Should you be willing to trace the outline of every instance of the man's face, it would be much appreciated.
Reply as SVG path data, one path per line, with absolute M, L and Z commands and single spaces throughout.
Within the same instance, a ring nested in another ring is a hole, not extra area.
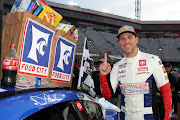
M 166 72 L 169 74 L 171 70 L 171 68 L 169 67 L 165 67 Z
M 138 37 L 135 37 L 135 35 L 131 33 L 127 33 L 129 32 L 125 33 L 124 33 L 119 36 L 119 41 L 118 42 L 121 48 L 122 48 L 126 55 L 126 57 L 134 57 L 136 55 L 137 49 Z
M 91 59 L 90 61 L 90 65 L 93 66 L 94 66 L 94 63 Z

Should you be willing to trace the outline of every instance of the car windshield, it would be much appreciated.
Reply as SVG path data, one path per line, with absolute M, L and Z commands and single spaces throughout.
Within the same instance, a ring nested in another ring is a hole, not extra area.
M 25 120 L 42 120 L 40 119 L 49 120 L 101 120 L 105 119 L 103 117 L 102 111 L 99 105 L 96 103 L 92 101 L 83 100 L 77 101 L 71 100 L 73 101 L 69 101 L 57 104 L 51 106 L 41 110 L 35 113 L 24 119 Z

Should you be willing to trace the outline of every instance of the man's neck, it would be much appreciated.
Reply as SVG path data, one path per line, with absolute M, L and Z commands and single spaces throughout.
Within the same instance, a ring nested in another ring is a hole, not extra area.
M 131 58 L 136 56 L 138 53 L 138 49 L 136 48 L 133 52 L 129 54 L 125 54 L 127 58 Z

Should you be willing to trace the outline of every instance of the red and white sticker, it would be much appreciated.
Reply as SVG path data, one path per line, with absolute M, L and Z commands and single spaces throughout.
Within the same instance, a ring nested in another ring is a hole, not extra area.
M 13 70 L 17 71 L 18 65 L 18 60 L 6 59 L 4 59 L 3 64 L 3 69 L 12 70 Z
M 132 95 L 145 94 L 149 94 L 149 83 L 147 82 L 143 83 L 134 83 L 120 84 L 120 87 L 122 94 L 127 95 Z
M 137 71 L 148 71 L 148 67 L 141 67 L 137 69 L 139 70 Z
M 146 66 L 146 60 L 139 60 L 139 66 Z
M 77 107 L 78 107 L 79 111 L 82 111 L 83 109 L 83 108 L 80 102 L 78 101 L 75 102 Z
M 162 65 L 162 69 L 165 74 L 166 72 L 164 65 L 163 67 Z

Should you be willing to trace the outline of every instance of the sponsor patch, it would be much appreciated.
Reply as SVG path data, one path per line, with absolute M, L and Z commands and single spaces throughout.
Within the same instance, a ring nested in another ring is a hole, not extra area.
M 126 70 L 120 70 L 122 71 L 118 71 L 118 74 L 126 73 Z
M 165 76 L 165 80 L 169 80 L 168 76 Z
M 165 74 L 166 72 L 164 65 L 163 67 L 162 65 L 162 69 Z
M 134 83 L 124 84 L 120 84 L 120 87 L 122 94 L 127 95 L 131 95 L 144 94 L 148 94 L 149 92 L 149 83 L 147 82 L 143 83 Z
M 119 69 L 125 68 L 127 65 L 127 63 L 123 63 L 125 64 L 119 65 Z
M 146 60 L 139 60 L 139 66 L 146 66 Z
M 81 110 L 82 112 L 83 108 L 80 102 L 78 101 L 75 102 L 76 105 L 80 112 Z
M 123 31 L 128 29 L 127 25 L 126 27 L 123 27 L 122 30 Z
M 136 73 L 137 75 L 140 74 L 150 74 L 150 72 L 148 72 L 142 71 L 144 72 L 140 72 Z
M 120 75 L 122 76 L 118 76 L 118 78 L 126 77 L 126 75 Z
M 87 67 L 86 71 L 90 76 L 92 73 L 92 71 L 90 67 Z
M 148 71 L 148 67 L 141 67 L 137 69 L 139 70 L 137 71 Z
M 78 96 L 79 100 L 83 100 L 84 96 L 85 95 L 79 94 L 77 94 L 77 98 Z

